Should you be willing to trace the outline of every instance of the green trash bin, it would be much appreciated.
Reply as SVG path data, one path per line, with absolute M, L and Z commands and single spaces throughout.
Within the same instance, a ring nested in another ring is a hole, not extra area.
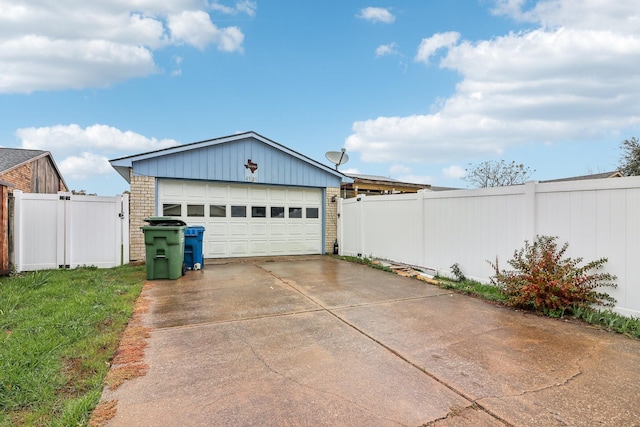
M 146 253 L 146 271 L 148 280 L 161 279 L 178 279 L 183 275 L 186 269 L 184 262 L 184 231 L 186 227 L 186 223 L 181 220 L 174 219 L 170 217 L 151 217 L 144 220 L 150 224 L 141 228 L 144 234 Z

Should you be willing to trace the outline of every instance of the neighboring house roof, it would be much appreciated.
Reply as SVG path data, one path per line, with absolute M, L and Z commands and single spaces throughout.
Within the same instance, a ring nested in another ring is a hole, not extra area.
M 451 187 L 432 186 L 430 188 L 431 191 L 447 191 L 462 190 L 461 188 Z
M 410 183 L 401 181 L 391 178 L 382 176 L 370 175 L 347 173 L 342 173 L 346 176 L 353 179 L 354 185 L 360 183 L 376 184 L 387 185 L 396 185 L 399 187 L 408 188 L 423 189 L 427 189 L 431 186 L 427 184 Z
M 601 179 L 612 178 L 625 177 L 620 171 L 612 171 L 608 172 L 593 174 L 579 176 L 563 178 L 550 180 L 538 181 L 541 183 L 562 182 L 565 181 L 571 181 L 593 179 Z
M 9 148 L 0 148 L 0 173 L 8 172 L 9 171 L 24 164 L 39 158 L 44 157 L 50 154 L 48 151 Z
M 401 181 L 388 177 L 373 175 L 358 174 L 350 173 L 342 173 L 345 175 L 355 179 L 366 180 L 376 181 L 395 182 L 400 183 Z
M 0 180 L 0 186 L 9 187 L 13 187 L 15 186 L 11 183 L 3 180 Z
M 318 162 L 265 137 L 252 131 L 191 143 L 180 145 L 173 147 L 109 160 L 113 168 L 130 183 L 129 170 L 133 167 L 133 163 L 158 157 L 227 143 L 252 138 L 285 153 L 327 173 L 339 178 L 341 181 L 345 179 L 345 175 L 328 166 Z
M 56 164 L 53 157 L 49 151 L 0 147 L 0 173 L 5 173 L 38 159 L 48 156 L 58 176 L 66 188 L 68 188 L 65 181 Z

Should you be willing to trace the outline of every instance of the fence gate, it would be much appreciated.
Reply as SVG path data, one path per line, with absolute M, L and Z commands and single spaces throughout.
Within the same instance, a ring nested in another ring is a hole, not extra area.
M 124 264 L 129 262 L 129 211 L 128 194 L 111 197 L 73 195 L 69 193 L 47 194 L 36 194 L 14 191 L 14 264 L 17 271 L 28 271 L 44 269 L 71 268 L 84 265 L 91 265 L 101 268 L 108 268 Z

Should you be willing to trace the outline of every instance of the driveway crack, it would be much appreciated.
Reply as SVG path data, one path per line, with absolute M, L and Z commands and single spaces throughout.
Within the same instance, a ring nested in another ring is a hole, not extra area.
M 335 397 L 359 408 L 377 417 L 394 423 L 400 426 L 409 427 L 396 420 L 390 419 L 372 411 L 368 408 L 352 400 L 345 396 L 339 394 L 316 388 L 283 374 L 273 367 L 259 354 L 251 343 L 241 334 L 237 332 L 237 335 L 240 339 L 251 351 L 255 358 L 267 368 L 267 370 L 280 377 L 290 382 L 299 386 L 310 390 L 314 392 Z

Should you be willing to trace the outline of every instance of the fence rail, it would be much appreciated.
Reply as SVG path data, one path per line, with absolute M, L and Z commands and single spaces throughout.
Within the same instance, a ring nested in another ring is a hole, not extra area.
M 640 316 L 640 177 L 546 183 L 530 182 L 524 185 L 485 189 L 437 192 L 423 191 L 416 194 L 358 197 L 341 201 L 339 231 L 341 253 L 345 255 L 377 257 L 419 266 L 441 275 L 451 275 L 451 266 L 456 262 L 467 277 L 486 282 L 493 273 L 488 261 L 493 261 L 497 258 L 504 268 L 516 249 L 522 247 L 525 240 L 534 241 L 537 235 L 559 236 L 559 242 L 569 242 L 568 257 L 583 257 L 586 262 L 602 257 L 609 258 L 604 270 L 617 276 L 618 289 L 606 289 L 617 300 L 616 311 L 626 315 Z
M 108 197 L 72 195 L 68 193 L 48 194 L 32 194 L 14 190 L 14 257 L 13 264 L 18 272 L 44 269 L 71 268 L 84 265 L 91 265 L 101 268 L 113 267 L 129 262 L 129 208 L 128 195 Z

